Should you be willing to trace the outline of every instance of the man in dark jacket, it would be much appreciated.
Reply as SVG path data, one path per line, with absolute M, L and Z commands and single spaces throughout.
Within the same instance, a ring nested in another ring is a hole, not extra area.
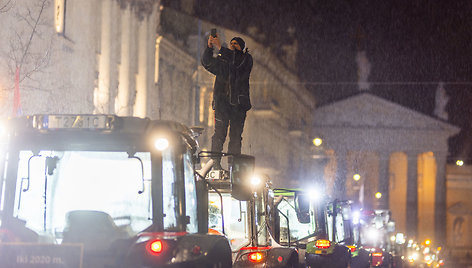
M 253 63 L 252 57 L 247 51 L 243 52 L 245 47 L 245 43 L 243 39 L 239 37 L 235 37 L 231 40 L 229 48 L 222 47 L 218 35 L 214 37 L 210 35 L 208 41 L 208 45 L 203 54 L 202 59 L 202 64 L 204 68 L 216 76 L 213 93 L 213 101 L 212 105 L 215 112 L 215 127 L 212 141 L 211 152 L 222 152 L 229 126 L 229 134 L 228 153 L 233 154 L 241 154 L 241 148 L 242 134 L 246 117 L 246 113 L 251 107 L 249 92 L 249 79 Z M 214 162 L 213 169 L 221 169 L 220 158 L 213 158 Z M 213 57 L 213 51 L 215 48 L 219 50 L 217 58 Z

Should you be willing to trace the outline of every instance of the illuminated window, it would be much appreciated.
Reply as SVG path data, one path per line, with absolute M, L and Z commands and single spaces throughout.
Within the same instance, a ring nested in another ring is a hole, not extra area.
M 201 89 L 200 87 L 199 105 L 199 122 L 204 122 L 205 108 L 205 96 L 207 88 L 206 87 L 202 87 Z
M 210 127 L 214 125 L 214 113 L 211 103 L 213 98 L 213 94 L 212 91 L 209 95 L 209 98 L 208 98 L 210 102 L 210 105 L 208 105 L 208 126 Z
M 160 53 L 159 55 L 160 49 L 160 43 L 162 40 L 162 36 L 158 36 L 156 39 L 155 50 L 155 62 L 154 79 L 154 83 L 157 84 L 159 80 L 159 65 Z
M 191 152 L 187 151 L 184 155 L 184 168 L 185 190 L 185 198 L 186 214 L 189 218 L 189 224 L 185 227 L 187 227 L 187 232 L 194 233 L 198 232 L 197 209 L 196 210 L 197 204 L 197 200 L 195 180 L 193 169 L 193 165 Z
M 65 26 L 65 12 L 66 0 L 55 0 L 55 16 L 54 14 L 55 22 L 55 28 L 56 32 L 60 34 L 64 34 Z

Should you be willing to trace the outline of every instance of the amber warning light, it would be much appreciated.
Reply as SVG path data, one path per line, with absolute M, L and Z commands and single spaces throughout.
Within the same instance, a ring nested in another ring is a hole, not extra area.
M 257 262 L 261 262 L 263 259 L 263 254 L 260 252 L 253 252 L 248 255 L 248 259 L 252 262 L 256 263 Z
M 319 248 L 325 249 L 330 247 L 331 243 L 329 240 L 317 240 L 315 244 L 316 247 Z

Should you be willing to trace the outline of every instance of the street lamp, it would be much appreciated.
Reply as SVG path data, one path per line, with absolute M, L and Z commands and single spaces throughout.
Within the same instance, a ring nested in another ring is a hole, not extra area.
M 356 173 L 356 174 L 353 175 L 353 179 L 356 181 L 359 181 L 361 177 L 360 175 Z
M 382 197 L 382 193 L 378 192 L 376 193 L 375 194 L 375 198 L 380 199 Z
M 314 138 L 313 140 L 313 144 L 317 147 L 321 146 L 321 145 L 323 142 L 324 141 L 320 138 Z
M 464 161 L 459 159 L 459 160 L 456 161 L 456 165 L 459 166 L 463 166 L 464 165 Z

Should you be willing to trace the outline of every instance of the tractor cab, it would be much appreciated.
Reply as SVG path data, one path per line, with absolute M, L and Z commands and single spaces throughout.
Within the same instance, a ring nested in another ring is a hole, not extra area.
M 189 264 L 207 266 L 215 264 L 226 267 L 231 265 L 231 251 L 227 240 L 221 237 L 208 235 L 201 231 L 201 209 L 197 189 L 199 182 L 195 174 L 197 144 L 193 130 L 175 122 L 109 115 L 33 115 L 9 120 L 0 162 L 1 223 L 0 228 L 0 263 L 8 267 L 161 267 Z
M 329 203 L 327 207 L 327 218 L 330 240 L 335 241 L 339 244 L 348 247 L 351 253 L 351 268 L 362 268 L 369 267 L 370 263 L 370 254 L 369 249 L 367 249 L 363 246 L 361 238 L 361 232 L 359 228 L 359 212 L 352 207 L 352 201 L 348 200 L 342 200 L 340 201 L 336 200 Z
M 348 246 L 351 240 L 352 235 L 348 226 L 349 219 L 341 213 L 340 207 L 341 202 L 336 202 L 327 203 L 317 191 L 306 191 L 286 189 L 276 189 L 277 208 L 279 215 L 280 242 L 294 244 L 299 250 L 299 254 L 303 256 L 300 260 L 301 264 L 311 267 L 348 267 L 350 260 L 350 250 Z
M 390 267 L 393 262 L 393 258 L 394 248 L 392 247 L 391 238 L 395 231 L 395 223 L 391 218 L 391 213 L 387 210 L 362 210 L 360 214 L 359 233 L 361 242 L 363 248 L 370 252 L 370 258 L 371 266 L 376 267 Z
M 207 176 L 207 181 L 209 185 L 209 229 L 225 235 L 230 242 L 233 252 L 233 267 L 280 267 L 296 267 L 298 260 L 298 254 L 294 248 L 280 245 L 273 239 L 273 226 L 275 221 L 274 196 L 270 180 L 267 176 L 253 176 L 254 162 L 249 166 L 240 164 L 238 158 L 234 157 L 230 159 L 231 168 L 229 177 Z M 249 156 L 242 156 L 248 159 Z

